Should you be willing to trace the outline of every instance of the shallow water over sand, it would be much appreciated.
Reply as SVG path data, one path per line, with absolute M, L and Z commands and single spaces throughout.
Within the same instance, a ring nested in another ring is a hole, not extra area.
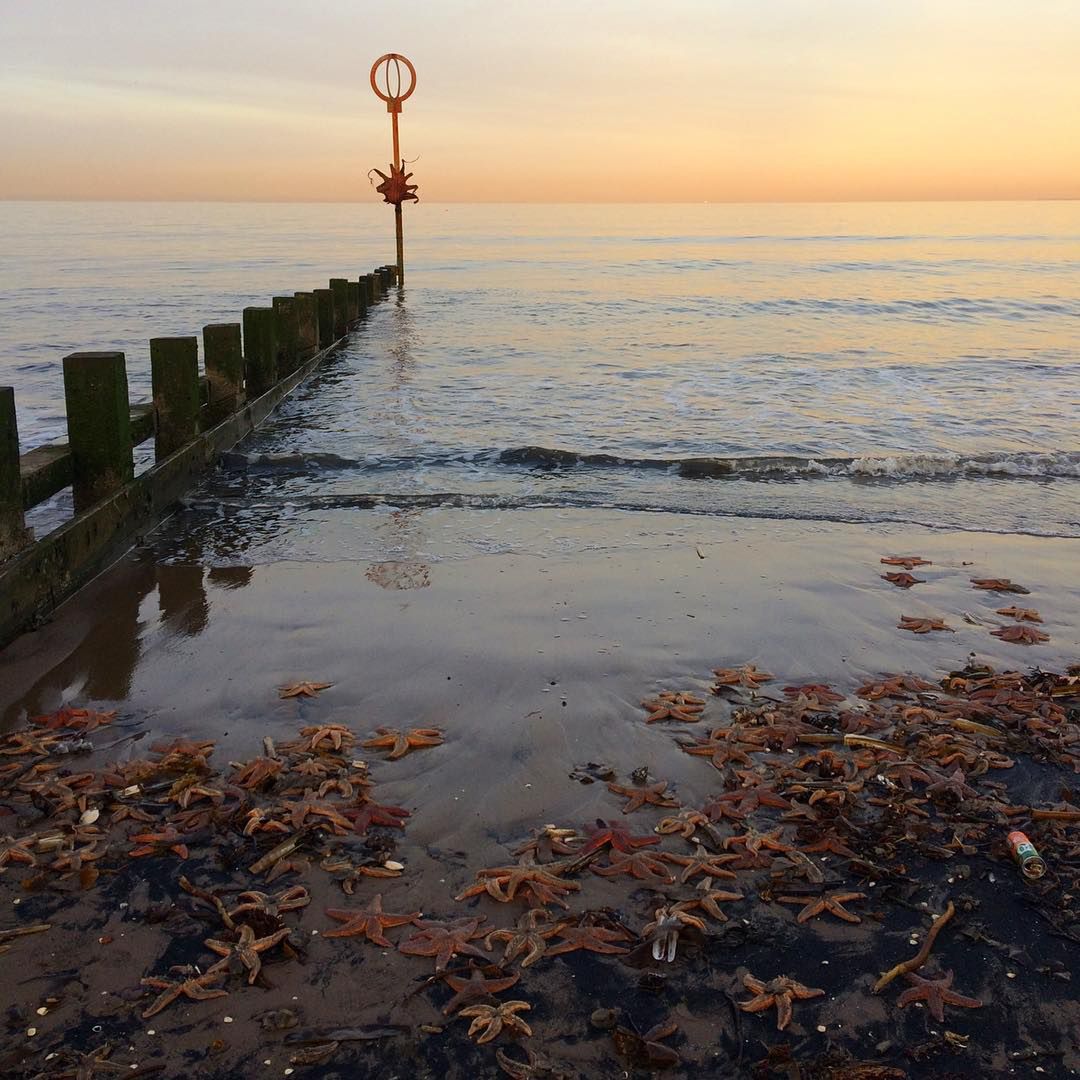
M 248 448 L 261 475 L 247 480 L 244 496 L 269 492 L 302 500 L 313 495 L 470 495 L 509 503 L 628 506 L 685 512 L 877 521 L 888 520 L 1073 535 L 1080 533 L 1080 305 L 1074 285 L 1080 264 L 1080 238 L 1072 203 L 740 206 L 410 206 L 407 290 Z M 146 341 L 153 334 L 193 333 L 206 322 L 238 318 L 241 307 L 385 260 L 387 219 L 380 206 L 301 206 L 0 204 L 9 257 L 0 286 L 0 379 L 16 385 L 24 446 L 63 435 L 58 361 L 72 349 L 118 347 L 128 351 L 133 397 L 147 396 Z

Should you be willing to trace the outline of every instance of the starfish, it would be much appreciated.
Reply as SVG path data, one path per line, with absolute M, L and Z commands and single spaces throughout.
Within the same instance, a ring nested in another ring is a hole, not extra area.
M 746 814 L 735 806 L 731 799 L 724 796 L 712 796 L 702 805 L 701 810 L 711 822 L 717 822 L 727 818 L 737 821 L 745 820 Z
M 861 918 L 846 910 L 842 904 L 854 900 L 867 898 L 861 893 L 844 893 L 836 892 L 815 898 L 788 896 L 780 896 L 776 898 L 779 902 L 805 905 L 797 917 L 797 922 L 801 924 L 820 914 L 828 912 L 849 923 L 861 923 Z
M 29 846 L 35 842 L 37 836 L 31 836 L 18 839 L 11 836 L 0 837 L 0 869 L 7 867 L 9 863 L 18 863 L 31 866 L 37 865 L 37 860 L 33 853 L 28 850 Z
M 183 835 L 171 825 L 167 825 L 159 832 L 148 832 L 134 835 L 129 838 L 138 845 L 128 851 L 129 856 L 134 858 L 154 854 L 161 854 L 163 849 L 170 851 L 182 859 L 188 858 L 189 852 L 187 846 L 182 841 Z
M 936 781 L 926 787 L 925 792 L 930 795 L 949 795 L 960 801 L 966 798 L 974 798 L 978 796 L 978 792 L 972 787 L 966 783 L 966 776 L 962 768 L 958 766 L 952 773 L 947 776 L 938 775 Z
M 550 862 L 554 860 L 555 855 L 564 855 L 577 854 L 581 838 L 573 828 L 561 828 L 549 823 L 540 829 L 533 830 L 532 837 L 513 850 L 513 854 L 520 856 L 528 854 L 534 856 L 538 862 Z
M 329 688 L 334 684 L 308 681 L 301 681 L 278 688 L 280 699 L 299 698 L 316 698 L 321 691 Z
M 493 941 L 506 941 L 502 960 L 503 964 L 510 963 L 524 953 L 525 955 L 520 964 L 521 968 L 529 967 L 547 951 L 547 941 L 561 929 L 562 924 L 550 925 L 542 929 L 537 926 L 538 920 L 550 918 L 545 910 L 533 908 L 523 914 L 518 920 L 515 929 L 497 929 L 488 934 L 484 941 L 485 946 L 491 950 Z
M 301 909 L 310 903 L 310 895 L 304 886 L 297 885 L 284 890 L 276 896 L 253 890 L 242 892 L 236 897 L 240 902 L 238 906 L 228 913 L 231 918 L 250 911 L 256 911 L 275 920 L 287 912 Z
M 791 1020 L 793 1001 L 798 1000 L 807 1000 L 824 995 L 824 990 L 807 987 L 783 975 L 765 983 L 748 974 L 743 977 L 743 985 L 755 995 L 750 1001 L 738 1003 L 739 1007 L 745 1012 L 759 1012 L 775 1006 L 777 1010 L 777 1030 L 783 1030 Z
M 948 1004 L 968 1008 L 979 1008 L 984 1004 L 979 1000 L 963 996 L 950 989 L 954 975 L 951 969 L 938 979 L 926 979 L 912 972 L 905 973 L 905 978 L 912 984 L 912 988 L 903 992 L 897 1000 L 898 1007 L 902 1008 L 916 1001 L 925 1001 L 932 1015 L 939 1023 L 944 1022 L 944 1005 Z
M 468 980 L 450 973 L 444 975 L 445 981 L 455 992 L 441 1012 L 448 1016 L 464 1006 L 491 999 L 494 995 L 508 989 L 519 981 L 521 975 L 517 972 L 507 975 L 493 964 L 486 968 L 471 967 Z M 498 972 L 498 976 L 489 978 L 484 975 L 485 970 Z
M 327 803 L 318 801 L 316 793 L 309 788 L 300 800 L 281 800 L 280 808 L 288 813 L 291 826 L 295 830 L 300 830 L 306 826 L 321 827 L 325 822 L 336 835 L 343 835 L 353 828 L 352 822 L 348 819 L 335 807 Z M 320 818 L 324 821 L 308 821 L 309 816 L 313 818 Z
M 319 779 L 320 781 L 328 775 L 330 770 L 334 765 L 323 759 L 315 757 L 307 757 L 292 764 L 289 771 L 307 780 L 312 779 Z
M 244 923 L 240 928 L 239 939 L 235 942 L 227 942 L 214 939 L 208 939 L 204 941 L 205 946 L 223 958 L 208 969 L 208 974 L 226 968 L 234 958 L 239 959 L 248 972 L 248 984 L 253 984 L 261 969 L 261 961 L 258 954 L 271 948 L 287 937 L 290 932 L 286 926 L 271 934 L 257 939 L 251 927 Z
M 925 579 L 920 579 L 909 573 L 901 571 L 902 572 L 888 572 L 880 576 L 885 580 L 898 587 L 906 589 L 918 583 L 925 583 Z
M 858 858 L 859 856 L 835 835 L 827 835 L 815 842 L 800 849 L 803 853 L 822 853 L 826 852 L 848 858 Z
M 504 1028 L 526 1035 L 532 1035 L 532 1030 L 526 1022 L 515 1014 L 532 1008 L 526 1001 L 508 1001 L 495 1006 L 477 1005 L 461 1010 L 460 1016 L 473 1018 L 468 1031 L 469 1036 L 476 1036 L 475 1041 L 479 1044 L 490 1042 L 496 1038 Z
M 676 957 L 679 935 L 685 928 L 689 927 L 704 932 L 706 928 L 704 921 L 698 917 L 690 914 L 688 908 L 696 906 L 696 902 L 685 902 L 656 908 L 654 912 L 654 920 L 642 928 L 642 936 L 647 942 L 652 941 L 652 957 L 659 961 L 673 962 Z
M 654 827 L 654 831 L 662 835 L 668 835 L 677 834 L 688 840 L 694 837 L 697 829 L 711 829 L 711 824 L 707 816 L 699 811 L 687 808 L 680 811 L 679 815 L 662 818 Z
M 800 698 L 806 698 L 814 702 L 815 706 L 826 706 L 844 701 L 844 695 L 838 693 L 826 684 L 806 684 L 783 687 L 783 692 L 787 698 L 794 701 Z
M 216 806 L 220 806 L 224 802 L 225 792 L 206 784 L 193 782 L 174 785 L 169 794 L 169 798 L 173 798 L 181 809 L 188 809 L 192 803 L 204 798 Z
M 612 823 L 597 819 L 595 826 L 586 825 L 585 829 L 590 841 L 582 848 L 581 854 L 586 855 L 607 845 L 613 850 L 628 853 L 642 847 L 660 844 L 659 836 L 636 836 L 631 834 L 627 828 L 616 823 Z
M 570 926 L 564 924 L 558 928 L 558 935 L 562 940 L 547 949 L 549 957 L 579 950 L 584 950 L 605 954 L 626 954 L 629 949 L 614 943 L 634 940 L 625 930 L 589 925 Z
M 294 749 L 301 748 L 310 752 L 319 752 L 325 746 L 334 751 L 349 750 L 354 743 L 355 737 L 353 733 L 348 727 L 338 724 L 327 724 L 323 725 L 314 725 L 302 728 L 300 733 L 302 738 L 299 744 L 289 744 L 288 748 Z
M 31 723 L 52 730 L 59 728 L 65 728 L 87 732 L 92 732 L 100 726 L 107 726 L 116 718 L 117 711 L 100 712 L 91 709 L 65 707 L 53 713 L 31 718 Z
M 727 921 L 727 916 L 720 907 L 719 903 L 745 899 L 744 895 L 722 890 L 712 889 L 712 877 L 704 877 L 697 884 L 696 888 L 702 895 L 697 899 L 687 902 L 687 906 L 697 905 L 718 921 L 722 922 Z
M 123 1065 L 110 1059 L 113 1048 L 109 1043 L 87 1052 L 70 1051 L 79 1058 L 75 1067 L 57 1072 L 50 1072 L 48 1076 L 74 1078 L 74 1080 L 90 1080 L 99 1075 L 99 1070 L 114 1075 L 130 1074 L 137 1067 L 133 1065 Z
M 664 859 L 674 859 L 675 857 L 662 852 L 659 856 L 644 852 L 624 853 L 613 851 L 609 853 L 609 865 L 603 867 L 591 866 L 592 871 L 600 876 L 611 877 L 625 874 L 655 884 L 671 884 L 675 879 L 669 874 L 664 864 Z
M 736 804 L 740 816 L 745 817 L 746 813 L 755 811 L 762 806 L 771 806 L 787 810 L 793 809 L 791 803 L 776 793 L 773 786 L 762 780 L 752 785 L 740 788 L 734 791 L 718 797 L 714 802 L 723 803 L 727 802 Z
M 642 707 L 651 713 L 646 718 L 646 723 L 650 724 L 667 720 L 691 723 L 700 721 L 700 714 L 704 709 L 705 701 L 691 694 L 678 692 L 660 692 L 656 698 L 642 701 Z
M 758 670 L 754 664 L 749 663 L 737 668 L 722 668 L 714 669 L 713 673 L 716 677 L 717 681 L 713 689 L 714 693 L 718 693 L 725 688 L 738 687 L 754 689 L 766 682 L 772 680 L 774 676 L 770 673 Z
M 956 632 L 947 625 L 943 620 L 931 617 L 926 618 L 905 616 L 901 615 L 898 628 L 910 631 L 917 634 L 924 634 L 934 631 L 941 631 Z
M 547 1057 L 527 1047 L 525 1051 L 528 1056 L 527 1062 L 521 1062 L 511 1058 L 500 1049 L 496 1051 L 496 1060 L 502 1070 L 514 1080 L 571 1080 L 570 1075 L 560 1069 Z
M 702 737 L 691 743 L 679 742 L 678 744 L 683 751 L 691 755 L 708 757 L 715 768 L 721 770 L 732 760 L 748 766 L 753 764 L 746 751 L 740 744 L 732 741 L 727 734 L 717 738 L 717 732 L 725 729 L 718 729 L 708 737 Z
M 653 805 L 670 808 L 680 806 L 678 800 L 669 795 L 665 795 L 668 782 L 662 781 L 655 784 L 642 787 L 629 787 L 613 783 L 607 785 L 609 791 L 624 797 L 628 800 L 623 809 L 624 815 L 647 805 Z
M 793 849 L 791 845 L 783 843 L 779 838 L 783 832 L 783 825 L 770 832 L 760 833 L 749 827 L 745 833 L 728 837 L 723 842 L 723 848 L 727 851 L 740 844 L 744 845 L 745 850 L 757 855 L 762 847 L 779 852 L 789 852 Z
M 303 874 L 308 872 L 311 868 L 311 862 L 306 859 L 293 859 L 284 857 L 277 860 L 266 873 L 265 880 L 269 883 L 290 872 Z
M 458 901 L 486 892 L 493 898 L 503 903 L 512 901 L 521 887 L 526 884 L 537 884 L 557 894 L 580 890 L 580 886 L 574 882 L 561 880 L 560 875 L 566 871 L 562 864 L 546 864 L 546 868 L 530 863 L 516 865 L 484 869 L 477 872 L 477 882 L 454 898 Z
M 219 988 L 212 988 L 213 984 L 221 978 L 223 973 L 216 970 L 211 970 L 202 975 L 184 980 L 172 981 L 157 977 L 142 978 L 140 985 L 163 991 L 155 1000 L 150 1007 L 141 1014 L 143 1019 L 147 1019 L 157 1014 L 179 997 L 184 996 L 191 1000 L 202 1001 L 226 996 L 227 991 Z
M 666 860 L 685 867 L 679 881 L 685 883 L 700 874 L 713 878 L 735 879 L 736 875 L 725 868 L 725 864 L 734 861 L 738 856 L 712 854 L 699 844 L 695 848 L 694 855 L 666 854 Z
M 342 815 L 353 823 L 353 828 L 356 833 L 362 835 L 370 826 L 404 828 L 404 819 L 411 816 L 411 812 L 401 807 L 378 804 L 370 801 L 366 801 L 357 808 L 349 808 L 342 811 Z
M 1033 609 L 1020 608 L 1014 605 L 1006 608 L 997 609 L 996 613 L 1003 616 L 1010 617 L 1022 622 L 1031 622 L 1042 623 L 1043 620 L 1039 612 Z
M 341 909 L 326 909 L 326 915 L 346 925 L 335 930 L 324 932 L 323 936 L 329 938 L 363 936 L 370 942 L 385 948 L 393 948 L 392 944 L 383 934 L 384 929 L 410 924 L 416 924 L 423 914 L 419 911 L 403 914 L 385 913 L 382 907 L 382 896 L 377 894 L 368 909 L 355 910 Z
M 617 1053 L 632 1067 L 654 1071 L 675 1066 L 681 1063 L 681 1058 L 675 1050 L 662 1044 L 659 1040 L 672 1036 L 678 1032 L 678 1023 L 670 1019 L 653 1026 L 642 1035 L 618 1024 L 612 1034 L 612 1039 Z
M 933 563 L 918 556 L 894 556 L 884 557 L 879 560 L 882 565 L 900 566 L 909 571 L 917 566 L 930 565 Z
M 432 728 L 416 728 L 404 733 L 392 728 L 380 727 L 375 729 L 378 737 L 362 741 L 361 746 L 366 749 L 389 748 L 390 752 L 387 756 L 389 760 L 396 760 L 415 749 L 441 745 L 443 741 L 441 730 Z
M 278 759 L 262 756 L 241 765 L 231 778 L 230 783 L 249 790 L 253 790 L 264 786 L 275 779 L 284 767 L 284 762 Z
M 901 674 L 883 675 L 880 682 L 868 682 L 859 687 L 855 692 L 856 696 L 868 700 L 877 701 L 883 698 L 907 698 L 909 692 L 917 692 L 930 691 L 937 689 L 934 685 L 926 682 L 913 676 Z
M 7 744 L 2 753 L 6 755 L 12 755 L 33 754 L 41 756 L 49 755 L 51 747 L 59 741 L 60 735 L 43 735 L 39 732 L 28 731 L 10 733 L 3 741 Z
M 210 740 L 196 741 L 180 738 L 170 741 L 161 741 L 151 745 L 150 751 L 158 756 L 157 769 L 162 770 L 192 771 L 207 772 L 211 771 L 208 759 L 213 753 L 215 742 Z
M 1049 635 L 1031 626 L 1017 624 L 990 631 L 991 635 L 1007 642 L 1018 643 L 1026 645 L 1038 644 L 1050 640 Z
M 463 918 L 448 922 L 420 921 L 415 922 L 420 931 L 398 945 L 398 950 L 407 955 L 435 957 L 435 970 L 441 973 L 454 955 L 469 955 L 488 961 L 491 957 L 469 942 L 483 936 L 484 931 L 479 928 L 483 918 Z
M 995 578 L 980 579 L 972 578 L 971 582 L 974 588 L 978 590 L 1000 592 L 1006 592 L 1022 594 L 1029 594 L 1030 590 L 1013 582 L 1009 579 Z

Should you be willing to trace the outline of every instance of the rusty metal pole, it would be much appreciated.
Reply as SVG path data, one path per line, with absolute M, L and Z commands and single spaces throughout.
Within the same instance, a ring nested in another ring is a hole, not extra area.
M 384 196 L 384 201 L 394 206 L 397 265 L 397 279 L 400 287 L 404 279 L 403 218 L 402 207 L 403 201 L 417 201 L 417 185 L 407 183 L 412 174 L 406 174 L 400 150 L 398 117 L 402 109 L 402 103 L 413 93 L 416 83 L 415 69 L 410 61 L 402 55 L 390 53 L 380 57 L 371 68 L 370 81 L 374 94 L 386 102 L 392 121 L 392 158 L 389 175 L 375 169 L 383 182 L 375 189 Z M 403 64 L 408 74 L 409 84 L 405 87 L 402 76 Z
M 404 275 L 403 220 L 402 205 L 399 201 L 394 207 L 395 221 L 396 252 L 399 288 L 403 283 Z M 401 158 L 399 144 L 398 119 L 399 112 L 395 111 L 392 115 L 393 161 L 403 174 L 403 162 Z

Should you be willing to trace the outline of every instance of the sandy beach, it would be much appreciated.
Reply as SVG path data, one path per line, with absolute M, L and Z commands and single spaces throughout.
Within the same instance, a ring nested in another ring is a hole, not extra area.
M 384 750 L 361 751 L 379 803 L 409 810 L 404 830 L 381 829 L 401 876 L 359 879 L 351 897 L 317 864 L 267 885 L 243 868 L 266 839 L 216 841 L 181 860 L 163 849 L 137 862 L 125 856 L 124 827 L 113 830 L 93 888 L 39 882 L 27 892 L 25 867 L 10 865 L 0 878 L 9 925 L 48 922 L 52 930 L 16 940 L 3 963 L 10 994 L 3 1063 L 8 1076 L 49 1075 L 49 1056 L 111 1044 L 115 1061 L 207 1076 L 251 1075 L 502 1076 L 495 1049 L 524 1062 L 511 1037 L 476 1046 L 463 1019 L 441 1013 L 450 995 L 425 961 L 355 939 L 327 940 L 326 908 L 360 908 L 380 894 L 387 912 L 422 912 L 427 919 L 484 918 L 483 929 L 511 926 L 527 907 L 484 896 L 454 901 L 482 869 L 515 863 L 514 848 L 548 823 L 575 830 L 614 820 L 645 837 L 671 809 L 647 806 L 627 814 L 606 781 L 638 788 L 666 781 L 675 807 L 694 809 L 741 783 L 679 747 L 788 686 L 827 685 L 846 699 L 831 711 L 860 707 L 855 689 L 898 671 L 936 682 L 974 659 L 999 671 L 1062 671 L 1080 655 L 1079 542 L 883 526 L 875 528 L 602 511 L 411 511 L 407 531 L 388 509 L 349 515 L 348 546 L 395 536 L 394 559 L 203 567 L 196 542 L 174 523 L 6 651 L 0 703 L 8 730 L 69 705 L 118 712 L 91 740 L 145 731 L 145 738 L 71 762 L 79 770 L 138 756 L 170 739 L 215 740 L 212 763 L 222 773 L 261 754 L 264 736 L 286 746 L 302 727 L 343 724 L 364 740 L 379 727 L 440 729 L 444 742 L 388 761 Z M 1070 1075 L 1078 1066 L 1070 985 L 1058 977 L 1077 945 L 1051 936 L 1032 910 L 1033 895 L 1066 911 L 1076 856 L 1039 842 L 1052 873 L 1034 888 L 1003 853 L 1004 828 L 954 858 L 904 860 L 915 887 L 856 874 L 834 855 L 815 856 L 861 899 L 859 925 L 818 917 L 804 924 L 769 892 L 770 869 L 740 869 L 728 920 L 687 935 L 670 965 L 629 940 L 617 956 L 580 952 L 539 959 L 501 999 L 528 1001 L 529 1047 L 556 1064 L 528 1075 L 637 1076 L 611 1036 L 613 1021 L 640 1034 L 669 1018 L 678 1023 L 676 1075 L 792 1075 L 776 1047 L 788 1045 L 808 1076 Z M 138 983 L 177 964 L 207 964 L 212 915 L 176 885 L 181 872 L 203 889 L 307 887 L 311 903 L 287 917 L 298 959 L 271 954 L 255 985 L 229 974 L 226 998 L 178 1002 L 144 1020 L 152 994 Z M 924 1008 L 897 1009 L 894 990 L 870 991 L 881 970 L 909 957 L 947 901 L 972 898 L 934 948 L 937 972 L 954 969 L 957 989 L 983 1007 L 948 1010 L 942 1026 Z M 694 897 L 694 884 L 664 886 L 584 871 L 569 906 L 641 933 L 659 903 Z M 796 1005 L 789 1027 L 777 1032 L 774 1013 L 743 1013 L 746 974 L 766 979 L 783 974 L 824 993 Z M 1018 756 L 1016 768 L 992 773 L 1032 805 L 1057 804 L 1071 774 Z M 664 691 L 689 692 L 706 703 L 696 723 L 646 723 L 641 702 Z M 1015 600 L 1040 612 L 1049 641 L 1029 648 L 989 634 L 1013 621 L 994 612 Z M 353 1030 L 320 1064 L 290 1065 L 289 1032 Z M 710 694 L 714 671 L 752 663 L 776 677 L 756 691 Z M 796 834 L 778 810 L 760 806 L 745 821 L 719 820 L 717 840 L 748 830 Z M 926 582 L 904 590 L 883 580 L 880 559 L 900 552 L 931 561 L 913 571 Z M 956 632 L 910 633 L 897 628 L 901 616 L 942 618 Z M 1022 597 L 972 588 L 971 578 L 1011 578 L 1031 591 Z M 279 699 L 277 688 L 305 680 L 333 684 L 314 698 Z M 460 555 L 459 537 L 502 538 L 493 554 Z M 290 1010 L 293 1029 L 273 1031 L 273 1011 Z M 654 849 L 679 853 L 690 842 L 675 834 Z M 367 1042 L 355 1031 L 403 1025 Z M 851 1072 L 860 1060 L 880 1071 Z

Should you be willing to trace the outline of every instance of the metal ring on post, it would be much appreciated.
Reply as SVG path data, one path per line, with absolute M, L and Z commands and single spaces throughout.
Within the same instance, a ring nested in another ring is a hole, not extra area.
M 391 53 L 382 56 L 373 63 L 370 74 L 371 87 L 376 95 L 387 103 L 387 112 L 396 113 L 400 112 L 403 101 L 413 94 L 416 84 L 416 73 L 413 64 L 401 54 Z M 407 68 L 410 81 L 407 89 L 402 93 L 402 80 L 401 67 L 402 63 Z M 379 68 L 385 64 L 386 69 L 384 76 L 385 92 L 378 87 L 377 76 Z M 391 83 L 391 71 L 395 82 Z

